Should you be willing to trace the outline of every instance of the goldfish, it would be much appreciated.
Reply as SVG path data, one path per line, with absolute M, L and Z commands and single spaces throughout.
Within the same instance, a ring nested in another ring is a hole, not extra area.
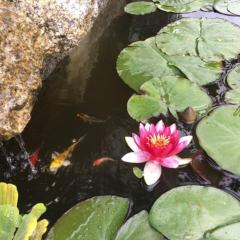
M 93 163 L 93 167 L 95 167 L 99 166 L 103 163 L 107 161 L 113 161 L 115 160 L 109 157 L 102 157 L 104 158 L 100 158 L 94 161 Z
M 102 123 L 107 121 L 108 119 L 109 118 L 104 119 L 100 119 L 93 116 L 88 115 L 83 113 L 79 113 L 78 112 L 77 117 L 84 122 L 93 123 Z
M 30 156 L 31 167 L 32 165 L 33 169 L 35 167 L 38 160 L 39 160 L 40 148 L 39 148 L 33 152 Z
M 52 172 L 56 173 L 60 167 L 65 166 L 65 167 L 70 165 L 72 163 L 69 160 L 73 152 L 76 147 L 85 137 L 86 136 L 82 136 L 78 141 L 74 143 L 61 153 L 55 154 L 56 155 L 52 157 L 52 160 L 49 168 L 51 172 Z

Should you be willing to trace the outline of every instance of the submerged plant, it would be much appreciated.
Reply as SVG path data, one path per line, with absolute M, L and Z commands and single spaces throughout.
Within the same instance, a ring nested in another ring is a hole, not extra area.
M 189 158 L 183 159 L 177 156 L 182 150 L 188 146 L 192 139 L 192 136 L 188 136 L 180 137 L 179 132 L 174 123 L 170 126 L 165 126 L 162 120 L 155 125 L 147 123 L 146 125 L 140 124 L 139 131 L 139 135 L 133 133 L 132 137 L 125 137 L 126 141 L 129 146 L 133 151 L 133 152 L 128 153 L 122 157 L 123 161 L 131 163 L 142 163 L 146 162 L 143 174 L 145 181 L 148 185 L 152 185 L 159 179 L 161 175 L 162 167 L 172 168 L 176 168 L 182 165 L 188 164 L 192 160 Z

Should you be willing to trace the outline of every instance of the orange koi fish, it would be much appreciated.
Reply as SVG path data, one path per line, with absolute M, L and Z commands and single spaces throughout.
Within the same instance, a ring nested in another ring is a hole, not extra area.
M 108 161 L 113 161 L 115 160 L 109 157 L 104 157 L 99 159 L 98 159 L 93 162 L 93 167 L 95 167 L 99 166 L 105 162 Z
M 30 160 L 32 164 L 33 167 L 35 167 L 37 162 L 39 161 L 40 148 L 39 148 L 33 152 L 30 156 Z

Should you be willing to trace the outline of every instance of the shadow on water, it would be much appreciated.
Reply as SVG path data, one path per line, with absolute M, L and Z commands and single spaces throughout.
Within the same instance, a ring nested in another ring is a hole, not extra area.
M 233 177 L 212 166 L 206 156 L 199 148 L 197 144 L 193 145 L 184 155 L 193 155 L 195 160 L 194 165 L 175 170 L 165 169 L 159 183 L 152 189 L 147 188 L 143 181 L 136 178 L 132 172 L 133 165 L 124 163 L 120 159 L 129 150 L 124 141 L 124 137 L 137 130 L 137 123 L 130 119 L 126 111 L 126 103 L 132 91 L 127 88 L 119 78 L 115 69 L 116 61 L 119 52 L 131 42 L 144 39 L 154 35 L 166 24 L 181 17 L 180 15 L 172 15 L 161 12 L 142 17 L 125 16 L 121 10 L 97 40 L 94 32 L 86 41 L 81 48 L 75 49 L 70 57 L 64 60 L 46 82 L 40 95 L 38 104 L 34 108 L 31 121 L 21 136 L 1 145 L 1 167 L 0 180 L 14 183 L 18 186 L 20 197 L 19 206 L 22 211 L 26 211 L 38 201 L 47 204 L 48 210 L 45 216 L 53 223 L 67 210 L 78 202 L 92 196 L 110 194 L 125 196 L 132 200 L 132 214 L 143 209 L 149 209 L 157 198 L 164 192 L 176 186 L 190 184 L 210 184 L 232 192 L 236 196 L 240 195 L 239 189 L 240 185 L 239 179 Z M 75 140 L 86 134 L 85 139 L 77 147 L 72 156 L 70 166 L 61 168 L 56 174 L 51 173 L 49 169 L 52 153 L 63 151 Z M 40 148 L 40 159 L 37 164 L 36 171 L 31 173 L 28 162 L 29 154 Z M 77 117 L 77 113 L 85 113 L 103 119 L 107 118 L 107 122 L 99 123 L 91 123 L 83 122 Z M 97 167 L 93 167 L 94 160 L 102 157 L 110 157 L 114 159 Z M 218 83 L 208 88 L 209 92 L 217 92 L 222 85 Z M 191 130 L 192 126 L 187 126 L 177 123 L 184 133 Z M 167 119 L 168 124 L 174 119 Z

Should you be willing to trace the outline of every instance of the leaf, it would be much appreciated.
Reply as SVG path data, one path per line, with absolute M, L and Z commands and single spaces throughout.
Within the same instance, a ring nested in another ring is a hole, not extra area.
M 28 240 L 32 235 L 37 226 L 37 221 L 40 217 L 46 210 L 46 208 L 43 204 L 39 203 L 34 206 L 29 214 L 27 214 L 22 217 L 22 221 L 15 235 L 13 240 Z
M 151 13 L 156 11 L 157 9 L 157 8 L 154 3 L 143 1 L 138 1 L 140 2 L 136 2 L 130 3 L 126 5 L 124 10 L 128 13 L 134 15 L 143 15 Z
M 236 15 L 240 15 L 240 2 L 236 1 L 234 1 L 233 3 L 232 1 L 229 5 L 228 3 L 228 11 Z
M 33 234 L 30 239 L 31 240 L 41 240 L 42 238 L 42 237 L 47 230 L 48 222 L 46 219 L 44 219 L 38 222 L 35 230 Z
M 181 74 L 176 68 L 172 66 L 168 66 L 168 62 L 164 57 L 161 51 L 156 47 L 155 42 L 155 38 L 153 37 L 143 41 L 139 41 L 134 43 L 130 45 L 121 52 L 118 58 L 117 63 L 117 69 L 118 73 L 125 83 L 130 87 L 136 91 L 139 91 L 140 86 L 145 82 L 150 80 L 155 77 L 161 77 L 166 75 L 170 76 L 181 75 Z
M 17 207 L 9 205 L 0 205 L 0 239 L 3 240 L 12 240 L 16 229 L 19 225 L 21 216 L 20 218 L 19 212 Z M 1 184 L 2 186 L 2 183 Z
M 151 225 L 169 239 L 174 240 L 195 240 L 204 239 L 204 235 L 209 229 L 213 229 L 219 225 L 223 225 L 239 216 L 240 209 L 240 205 L 239 201 L 227 193 L 218 189 L 212 187 L 194 186 L 185 186 L 181 187 L 178 187 L 171 190 L 162 195 L 154 204 L 149 214 Z
M 2 182 L 0 184 L 0 205 L 10 205 L 14 207 L 17 207 L 18 199 L 18 192 L 16 186 L 11 184 L 7 184 Z
M 233 15 L 232 13 L 228 11 L 228 2 L 230 1 L 226 0 L 228 1 L 224 0 L 215 0 L 214 5 L 214 9 L 219 12 L 226 15 Z
M 217 108 L 208 116 L 201 120 L 197 127 L 196 132 L 200 145 L 211 158 L 222 168 L 235 174 L 240 175 L 240 137 L 240 119 L 238 113 L 238 106 L 225 105 Z
M 163 238 L 160 233 L 159 233 L 152 228 L 149 223 L 148 214 L 146 211 L 141 211 L 141 212 L 135 215 L 128 220 L 120 229 L 115 239 L 116 240 L 159 240 L 163 239 Z
M 240 88 L 239 88 L 232 90 L 228 91 L 225 95 L 225 102 L 233 104 L 235 104 L 239 105 L 240 103 Z
M 240 87 L 240 64 L 239 64 L 235 66 L 235 68 L 230 71 L 227 77 L 227 82 L 229 86 L 233 89 L 238 88 Z
M 136 177 L 140 179 L 143 177 L 143 172 L 140 168 L 136 167 L 133 167 L 133 172 Z
M 222 19 L 189 18 L 187 19 L 182 19 L 168 25 L 161 30 L 156 40 L 157 45 L 160 50 L 169 55 L 179 55 L 183 56 L 187 55 L 200 57 L 203 60 L 207 62 L 217 62 L 225 60 L 229 60 L 237 57 L 240 52 L 240 30 L 238 27 L 227 21 Z
M 182 78 L 174 77 L 165 77 L 158 80 L 155 79 L 151 81 L 149 81 L 142 85 L 141 90 L 147 94 L 140 96 L 134 95 L 129 99 L 128 106 L 128 111 L 131 117 L 139 121 L 145 120 L 152 116 L 155 116 L 157 112 L 161 113 L 166 114 L 166 109 L 169 108 L 176 118 L 177 116 L 177 112 L 183 112 L 187 107 L 191 107 L 200 114 L 204 112 L 211 107 L 211 100 L 206 93 L 202 90 L 195 84 L 186 79 Z M 152 107 L 150 101 L 147 103 L 150 105 L 143 104 L 143 100 L 141 100 L 145 98 L 155 100 L 156 106 L 159 105 L 158 111 Z M 154 111 L 150 112 L 151 109 L 154 109 Z M 151 89 L 155 89 L 154 91 Z
M 57 222 L 50 231 L 47 237 L 48 240 L 67 240 L 83 240 L 112 240 L 116 234 L 117 231 L 123 222 L 128 210 L 129 203 L 127 199 L 111 196 L 103 196 L 99 197 L 95 197 L 79 203 L 63 215 Z

